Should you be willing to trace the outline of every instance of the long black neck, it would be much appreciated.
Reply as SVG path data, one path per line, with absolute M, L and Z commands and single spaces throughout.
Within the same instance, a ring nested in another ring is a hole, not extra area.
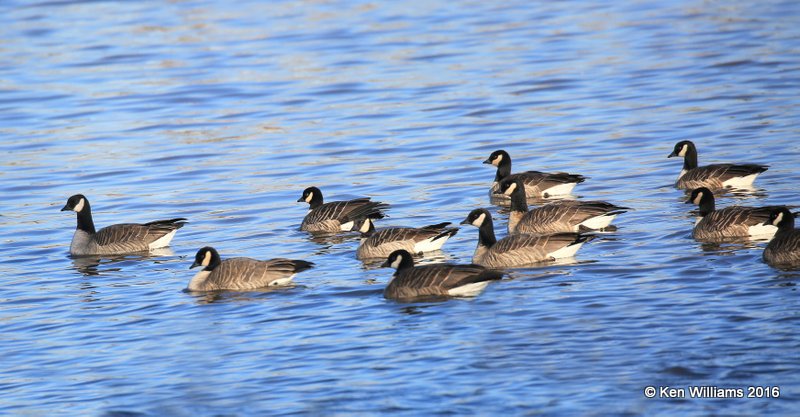
M 314 190 L 312 194 L 312 198 L 309 203 L 310 205 L 310 209 L 314 209 L 322 205 L 323 205 L 323 197 L 322 193 L 318 190 Z
M 92 217 L 91 210 L 88 200 L 84 199 L 84 204 L 82 210 L 79 212 L 77 212 L 77 229 L 78 229 L 90 234 L 95 234 L 96 232 Z
M 715 211 L 715 200 L 713 195 L 704 195 L 699 204 L 699 213 L 702 218 L 709 214 Z
M 203 269 L 206 271 L 212 271 L 216 268 L 221 264 L 221 258 L 217 251 L 215 250 L 211 250 L 211 258 L 209 263 L 210 264 Z
M 492 218 L 487 216 L 487 217 L 479 228 L 479 244 L 487 247 L 488 248 L 492 247 L 496 242 L 497 240 L 495 236 Z
M 698 167 L 698 157 L 696 147 L 692 144 L 686 145 L 687 149 L 684 158 L 684 162 L 683 169 L 687 171 Z
M 414 267 L 414 263 L 413 258 L 410 253 L 407 253 L 403 254 L 400 262 L 396 270 L 396 274 L 398 274 L 405 270 L 410 269 Z
M 495 178 L 495 182 L 499 182 L 511 174 L 511 160 L 509 156 L 504 155 L 498 165 Z
M 783 233 L 792 232 L 794 229 L 794 215 L 788 210 L 784 212 L 784 216 L 780 223 L 777 225 L 778 229 L 777 233 Z
M 526 212 L 528 211 L 528 209 L 524 186 L 520 181 L 517 181 L 515 189 L 510 196 L 511 200 L 511 211 Z

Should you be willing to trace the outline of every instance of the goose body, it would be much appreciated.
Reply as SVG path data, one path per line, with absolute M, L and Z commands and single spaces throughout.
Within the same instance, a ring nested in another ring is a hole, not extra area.
M 509 215 L 508 228 L 508 234 L 548 234 L 606 229 L 610 225 L 617 215 L 626 212 L 628 208 L 601 201 L 560 200 L 529 210 L 524 187 L 521 180 L 513 178 L 506 178 L 499 183 L 499 192 L 511 198 L 511 207 Z
M 490 155 L 483 163 L 493 165 L 497 167 L 495 178 L 489 193 L 491 197 L 504 199 L 508 199 L 508 195 L 498 194 L 499 183 L 504 179 L 509 178 L 521 180 L 525 186 L 525 195 L 530 198 L 548 198 L 554 196 L 565 195 L 569 195 L 577 184 L 585 181 L 586 177 L 576 174 L 562 173 L 548 173 L 537 171 L 529 171 L 511 174 L 511 159 L 508 153 L 503 150 L 497 150 Z
M 420 228 L 396 227 L 375 230 L 373 222 L 368 218 L 357 220 L 353 229 L 361 232 L 363 237 L 357 250 L 356 255 L 358 259 L 385 258 L 394 251 L 402 249 L 414 254 L 439 250 L 448 239 L 457 233 L 458 228 L 448 228 L 449 222 L 431 225 Z
M 386 267 L 390 266 L 396 269 L 393 278 L 384 291 L 384 296 L 389 299 L 407 301 L 427 297 L 470 297 L 478 295 L 491 281 L 502 279 L 503 273 L 476 265 L 437 264 L 414 266 L 412 255 L 403 249 L 391 252 L 383 266 Z
M 766 223 L 776 226 L 778 230 L 772 239 L 767 245 L 763 253 L 763 260 L 768 264 L 775 267 L 786 268 L 793 268 L 800 267 L 800 230 L 794 228 L 794 215 L 785 207 L 777 207 L 770 213 L 770 217 Z
M 147 251 L 168 246 L 175 234 L 185 224 L 186 218 L 178 218 L 167 220 L 160 220 L 142 224 L 130 223 L 115 224 L 96 230 L 94 225 L 89 202 L 85 196 L 78 194 L 70 197 L 61 211 L 74 211 L 77 215 L 77 226 L 70 245 L 70 254 L 79 256 L 84 255 L 117 255 Z
M 722 241 L 733 238 L 751 238 L 768 239 L 772 237 L 778 229 L 770 224 L 765 224 L 771 213 L 776 207 L 766 207 L 756 208 L 736 206 L 727 207 L 720 210 L 715 210 L 715 200 L 712 192 L 707 187 L 702 187 L 693 190 L 686 203 L 699 205 L 699 215 L 692 233 L 693 238 L 703 241 Z
M 211 247 L 203 247 L 196 253 L 195 261 L 189 269 L 199 266 L 204 267 L 191 280 L 187 288 L 190 291 L 211 291 L 226 290 L 243 291 L 289 284 L 296 273 L 309 269 L 315 264 L 305 261 L 280 258 L 263 261 L 245 257 L 239 257 L 222 260 L 216 250 Z
M 374 202 L 367 198 L 362 198 L 344 201 L 337 201 L 324 203 L 321 191 L 316 187 L 308 187 L 297 201 L 306 202 L 310 205 L 310 210 L 302 222 L 300 230 L 316 233 L 335 233 L 343 231 L 350 231 L 356 221 L 364 218 L 379 219 L 386 215 L 381 211 L 389 207 L 386 203 Z
M 462 223 L 476 226 L 479 230 L 479 240 L 473 256 L 473 263 L 492 268 L 500 268 L 524 266 L 540 262 L 572 257 L 586 241 L 594 237 L 575 233 L 560 233 L 545 235 L 516 234 L 497 240 L 494 233 L 493 224 L 490 213 L 485 209 L 477 209 L 472 211 Z
M 681 189 L 693 189 L 704 187 L 712 190 L 726 188 L 745 188 L 750 187 L 758 175 L 766 171 L 769 166 L 758 164 L 715 164 L 703 166 L 698 166 L 698 159 L 697 150 L 693 142 L 687 140 L 676 143 L 673 152 L 667 157 L 684 157 L 684 163 L 675 186 Z

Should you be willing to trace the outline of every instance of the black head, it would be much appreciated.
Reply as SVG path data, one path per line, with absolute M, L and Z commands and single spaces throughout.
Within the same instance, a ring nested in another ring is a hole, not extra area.
M 514 179 L 510 178 L 507 178 L 500 181 L 498 188 L 499 192 L 506 195 L 513 195 L 518 190 L 522 190 L 523 194 L 525 191 L 524 184 L 518 178 Z
M 296 202 L 305 202 L 311 204 L 314 202 L 322 200 L 322 194 L 320 190 L 316 187 L 307 187 L 303 192 L 302 195 Z
M 770 216 L 768 220 L 763 225 L 772 225 L 777 226 L 780 230 L 793 229 L 794 227 L 794 221 L 795 215 L 790 212 L 788 208 L 784 207 L 776 207 L 770 212 Z
M 68 198 L 68 199 L 65 205 L 60 211 L 74 211 L 79 213 L 88 207 L 88 201 L 83 194 L 77 194 Z
M 374 223 L 372 221 L 369 217 L 360 218 L 355 220 L 351 229 L 351 231 L 359 232 L 363 234 L 369 234 L 375 231 Z
M 668 155 L 668 158 L 675 157 L 684 157 L 693 150 L 696 150 L 695 146 L 692 141 L 684 140 L 686 141 L 681 141 L 676 144 L 671 154 Z
M 506 151 L 502 150 L 497 150 L 490 154 L 490 156 L 482 163 L 486 164 L 490 164 L 498 167 L 501 163 L 510 162 L 510 156 Z
M 411 267 L 413 267 L 414 264 L 412 255 L 406 250 L 401 249 L 394 251 L 389 255 L 387 259 L 382 265 L 382 267 L 391 267 L 399 270 Z
M 203 266 L 207 270 L 212 270 L 221 262 L 220 257 L 217 251 L 212 247 L 207 246 L 198 250 L 195 257 L 194 263 L 190 267 L 190 269 L 200 266 Z
M 466 218 L 459 224 L 470 224 L 479 228 L 487 221 L 491 221 L 491 214 L 486 209 L 482 208 L 478 208 L 470 212 Z
M 685 203 L 688 204 L 694 204 L 700 206 L 702 203 L 710 201 L 713 205 L 714 201 L 714 197 L 712 192 L 708 188 L 704 187 L 693 189 L 689 197 Z

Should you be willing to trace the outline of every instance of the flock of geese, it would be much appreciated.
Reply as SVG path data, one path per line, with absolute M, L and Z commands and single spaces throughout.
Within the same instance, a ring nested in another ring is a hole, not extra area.
M 384 292 L 385 297 L 400 300 L 411 300 L 434 297 L 475 296 L 491 282 L 503 278 L 502 269 L 520 267 L 574 256 L 584 243 L 598 236 L 587 232 L 616 230 L 611 224 L 615 217 L 631 209 L 602 201 L 556 200 L 532 209 L 528 208 L 528 199 L 549 199 L 569 195 L 576 185 L 587 180 L 583 175 L 530 171 L 511 173 L 511 156 L 503 149 L 492 153 L 483 163 L 496 166 L 496 176 L 489 192 L 492 202 L 510 206 L 506 237 L 496 238 L 492 217 L 488 210 L 480 208 L 471 211 L 461 223 L 478 228 L 478 242 L 470 264 L 432 264 L 415 266 L 413 256 L 440 249 L 459 230 L 448 223 L 440 223 L 418 228 L 405 227 L 375 228 L 374 221 L 383 218 L 388 205 L 365 198 L 342 201 L 325 202 L 321 191 L 316 186 L 305 189 L 298 201 L 308 203 L 310 208 L 299 229 L 315 234 L 332 234 L 344 232 L 360 232 L 362 238 L 355 255 L 360 259 L 385 259 L 383 266 L 397 269 Z M 763 253 L 764 262 L 776 267 L 800 267 L 800 230 L 794 229 L 794 215 L 786 206 L 750 207 L 734 206 L 716 210 L 713 192 L 729 188 L 750 187 L 757 176 L 769 168 L 763 164 L 718 164 L 698 166 L 696 146 L 688 140 L 677 143 L 669 157 L 683 157 L 684 163 L 675 187 L 690 190 L 687 202 L 699 206 L 699 215 L 692 236 L 699 241 L 721 242 L 740 239 L 771 239 Z M 75 211 L 78 225 L 69 248 L 73 256 L 131 254 L 168 246 L 177 231 L 187 223 L 184 217 L 141 224 L 123 223 L 95 230 L 89 201 L 83 194 L 70 196 L 62 211 Z M 263 260 L 241 257 L 223 260 L 213 247 L 204 247 L 198 250 L 191 268 L 203 267 L 190 281 L 187 291 L 242 291 L 289 284 L 297 273 L 313 267 L 311 262 L 282 258 Z

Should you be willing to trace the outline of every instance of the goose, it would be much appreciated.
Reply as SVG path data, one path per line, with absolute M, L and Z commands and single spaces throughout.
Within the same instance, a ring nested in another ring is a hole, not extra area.
M 800 230 L 794 228 L 794 219 L 798 214 L 792 214 L 786 207 L 777 207 L 772 210 L 769 219 L 764 223 L 776 226 L 778 230 L 772 239 L 767 245 L 763 253 L 763 260 L 768 264 L 775 267 L 781 267 L 792 268 L 800 266 Z
M 765 224 L 773 210 L 777 208 L 776 206 L 755 208 L 736 206 L 727 207 L 720 210 L 715 210 L 715 199 L 713 194 L 706 186 L 692 190 L 686 204 L 694 204 L 699 206 L 699 212 L 692 235 L 695 239 L 705 241 L 719 241 L 731 238 L 750 237 L 769 239 L 776 233 L 777 227 L 770 224 Z
M 684 163 L 675 186 L 680 189 L 693 189 L 701 187 L 706 187 L 712 190 L 726 188 L 745 188 L 750 187 L 758 175 L 768 170 L 768 165 L 752 164 L 716 164 L 699 167 L 696 145 L 692 141 L 685 140 L 677 143 L 668 158 L 677 157 L 684 157 Z
M 142 224 L 127 223 L 110 225 L 96 232 L 92 217 L 90 204 L 87 198 L 81 194 L 77 194 L 70 197 L 61 211 L 73 211 L 77 213 L 77 227 L 72 239 L 70 247 L 70 254 L 78 256 L 85 255 L 116 255 L 147 251 L 168 246 L 176 233 L 186 222 L 186 218 L 177 218 L 166 220 L 160 220 Z
M 263 261 L 245 257 L 239 257 L 222 260 L 216 250 L 212 247 L 207 246 L 198 250 L 195 260 L 190 269 L 200 266 L 204 267 L 191 279 L 186 290 L 193 291 L 210 291 L 227 290 L 242 291 L 289 284 L 296 273 L 312 268 L 314 264 L 306 261 L 281 258 L 272 259 Z
M 415 254 L 441 249 L 444 243 L 458 232 L 458 228 L 447 228 L 451 223 L 447 222 L 426 226 L 421 228 L 401 227 L 394 227 L 375 230 L 374 224 L 370 218 L 362 218 L 354 222 L 353 230 L 361 232 L 362 239 L 356 253 L 357 259 L 384 258 L 396 250 L 402 249 Z
M 496 194 L 498 189 L 498 185 L 500 181 L 508 177 L 521 179 L 525 185 L 526 190 L 525 194 L 531 198 L 548 198 L 552 196 L 563 195 L 569 195 L 576 185 L 585 181 L 587 178 L 581 175 L 564 173 L 547 173 L 536 171 L 529 171 L 511 174 L 511 159 L 508 153 L 504 150 L 496 150 L 482 163 L 493 165 L 497 167 L 495 178 L 489 193 L 491 197 L 499 197 L 504 199 L 508 196 Z
M 508 234 L 549 234 L 565 232 L 576 232 L 590 230 L 598 230 L 608 228 L 617 215 L 626 212 L 628 208 L 601 201 L 588 201 L 562 200 L 546 204 L 529 211 L 525 194 L 525 188 L 520 178 L 506 178 L 500 182 L 498 192 L 511 197 L 511 204 L 508 225 Z
M 478 295 L 491 281 L 500 280 L 504 272 L 484 268 L 480 265 L 434 264 L 415 266 L 412 255 L 406 250 L 401 249 L 392 252 L 382 266 L 396 268 L 392 279 L 384 290 L 384 297 L 388 299 L 401 300 L 411 300 L 426 297 L 470 297 Z
M 479 240 L 472 261 L 477 264 L 492 268 L 500 268 L 524 266 L 544 261 L 572 257 L 584 243 L 595 236 L 572 233 L 559 233 L 548 235 L 536 235 L 520 234 L 510 235 L 498 241 L 495 236 L 491 216 L 487 209 L 480 208 L 472 211 L 461 224 L 470 224 L 479 228 Z
M 370 201 L 370 198 L 362 198 L 345 201 L 323 202 L 323 195 L 317 187 L 309 187 L 304 190 L 302 196 L 296 201 L 310 204 L 310 210 L 302 222 L 300 230 L 316 233 L 334 233 L 342 231 L 351 231 L 355 220 L 366 218 L 379 219 L 386 215 L 381 211 L 388 208 L 388 204 Z

